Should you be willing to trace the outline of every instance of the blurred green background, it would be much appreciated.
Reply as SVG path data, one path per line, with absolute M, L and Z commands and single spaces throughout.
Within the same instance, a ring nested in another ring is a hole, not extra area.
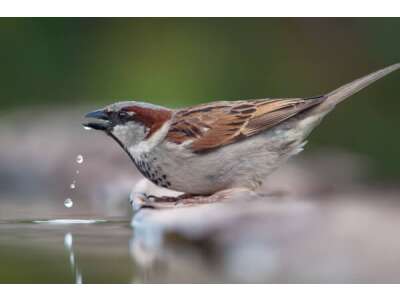
M 129 19 L 99 18 L 2 18 L 0 22 L 0 43 L 1 71 L 0 108 L 3 118 L 11 111 L 43 107 L 61 109 L 65 106 L 89 105 L 95 107 L 123 99 L 139 99 L 174 107 L 184 106 L 207 101 L 272 97 L 312 96 L 321 94 L 375 70 L 400 61 L 400 18 L 340 18 L 336 19 L 300 18 L 133 18 Z M 400 178 L 400 142 L 398 138 L 400 99 L 400 75 L 398 71 L 358 94 L 342 105 L 322 123 L 311 138 L 310 148 L 331 147 L 348 150 L 368 157 L 375 163 L 377 175 L 383 179 L 396 180 Z

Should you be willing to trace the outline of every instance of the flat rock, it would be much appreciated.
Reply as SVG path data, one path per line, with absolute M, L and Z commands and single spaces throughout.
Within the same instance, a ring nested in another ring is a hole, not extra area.
M 400 282 L 400 242 L 397 235 L 400 224 L 400 206 L 397 202 L 398 194 L 394 192 L 370 191 L 327 196 L 323 199 L 317 197 L 311 198 L 273 197 L 237 200 L 230 202 L 162 210 L 142 209 L 133 217 L 134 238 L 131 250 L 134 257 L 145 269 L 157 268 L 158 280 L 169 282 L 299 282 L 327 283 Z

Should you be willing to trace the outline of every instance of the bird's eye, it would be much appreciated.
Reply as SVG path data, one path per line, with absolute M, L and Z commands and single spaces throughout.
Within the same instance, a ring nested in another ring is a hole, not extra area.
M 130 116 L 129 115 L 126 111 L 125 111 L 121 111 L 118 113 L 118 117 L 121 119 L 125 119 Z

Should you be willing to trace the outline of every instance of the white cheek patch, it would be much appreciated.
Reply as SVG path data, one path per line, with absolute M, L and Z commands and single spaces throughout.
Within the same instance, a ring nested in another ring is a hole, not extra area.
M 147 139 L 143 139 L 138 143 L 134 144 L 128 148 L 130 153 L 135 157 L 138 156 L 143 153 L 149 152 L 163 140 L 168 132 L 170 126 L 170 122 L 168 121 L 159 129 Z
M 139 157 L 143 153 L 149 152 L 161 142 L 163 141 L 165 137 L 168 132 L 170 125 L 170 121 L 164 123 L 162 127 L 155 132 L 149 137 L 147 136 L 149 129 L 138 123 L 134 122 L 130 122 L 123 124 L 114 126 L 112 133 L 128 150 L 133 157 Z
M 129 141 L 131 138 L 131 134 L 130 136 L 128 129 L 130 129 L 126 126 L 125 126 L 118 125 L 113 128 L 113 133 L 122 143 L 126 145 Z
M 114 126 L 112 133 L 124 146 L 129 147 L 138 143 L 143 140 L 146 135 L 146 133 L 144 127 L 139 124 L 133 122 L 129 122 L 123 125 L 118 125 Z

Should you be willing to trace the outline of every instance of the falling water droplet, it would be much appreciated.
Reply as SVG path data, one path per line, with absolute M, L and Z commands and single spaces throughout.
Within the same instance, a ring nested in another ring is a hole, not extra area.
M 76 162 L 79 164 L 82 164 L 83 162 L 83 156 L 79 154 L 76 158 Z
M 76 187 L 76 181 L 75 180 L 70 184 L 70 188 L 72 189 L 75 189 Z
M 73 206 L 73 202 L 72 199 L 68 198 L 64 201 L 64 206 L 67 208 L 71 208 Z

